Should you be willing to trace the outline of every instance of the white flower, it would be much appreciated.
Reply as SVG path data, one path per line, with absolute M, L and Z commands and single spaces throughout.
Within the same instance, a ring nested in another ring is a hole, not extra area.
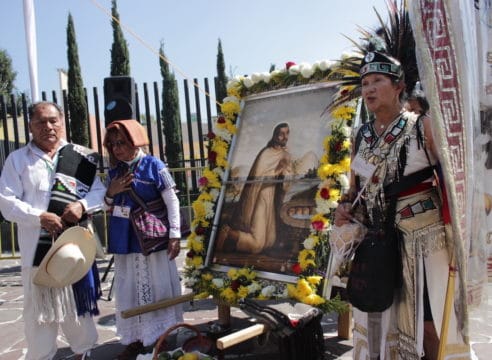
M 300 66 L 298 65 L 292 65 L 288 70 L 289 74 L 292 75 L 298 75 L 300 72 Z
M 270 74 L 270 76 L 273 76 L 281 74 L 285 72 L 285 70 L 283 69 L 274 69 Z
M 338 204 L 338 202 L 330 199 L 326 201 L 326 206 L 330 208 L 331 209 L 337 208 Z
M 254 73 L 252 74 L 251 75 L 251 79 L 254 84 L 258 83 L 258 82 L 262 81 L 262 77 L 260 73 Z
M 314 239 L 310 237 L 309 237 L 305 239 L 303 243 L 305 249 L 312 250 L 314 247 Z
M 220 193 L 218 189 L 214 188 L 210 190 L 209 193 L 211 196 L 213 201 L 215 202 L 217 199 Z
M 217 167 L 212 170 L 212 172 L 213 172 L 220 178 L 222 177 L 224 173 L 224 169 L 220 167 Z
M 243 79 L 243 85 L 247 88 L 253 87 L 254 83 L 251 78 L 247 77 Z
M 339 174 L 339 177 L 338 175 L 337 180 L 342 188 L 347 189 L 349 186 L 349 180 L 347 176 L 348 175 L 343 174 Z
M 272 297 L 275 291 L 276 291 L 276 287 L 272 285 L 271 285 L 264 287 L 261 291 L 261 295 L 265 297 Z
M 189 278 L 187 279 L 186 279 L 184 283 L 186 287 L 190 288 L 194 286 L 197 282 L 197 279 L 195 278 Z
M 287 288 L 284 288 L 282 292 L 280 293 L 278 293 L 278 297 L 281 298 L 288 298 L 288 292 Z
M 228 89 L 232 88 L 236 88 L 240 86 L 240 78 L 236 77 L 231 79 L 227 82 L 226 88 Z
M 300 72 L 303 77 L 307 79 L 311 78 L 311 77 L 314 73 L 314 68 L 310 65 L 306 63 L 302 63 L 300 66 Z
M 261 289 L 261 285 L 258 282 L 254 281 L 249 285 L 247 286 L 248 292 L 248 294 L 252 294 L 255 293 Z
M 264 83 L 269 83 L 271 78 L 271 77 L 270 73 L 266 72 L 264 72 L 260 74 L 262 81 L 266 82 Z
M 319 66 L 320 70 L 325 71 L 331 68 L 335 63 L 334 61 L 324 60 L 320 62 Z
M 223 103 L 229 102 L 233 102 L 237 104 L 240 104 L 240 102 L 238 98 L 234 96 L 228 96 L 223 99 Z
M 215 287 L 219 289 L 224 287 L 224 280 L 220 278 L 214 278 L 213 280 L 212 278 L 212 283 Z
M 203 201 L 203 205 L 205 209 L 205 218 L 209 219 L 213 218 L 215 214 L 214 211 L 214 203 L 213 203 L 209 201 Z
M 352 132 L 352 128 L 348 126 L 344 126 L 340 128 L 340 130 L 344 136 L 348 138 L 349 137 L 351 136 Z
M 330 206 L 329 199 L 328 201 L 324 199 L 320 198 L 316 198 L 315 203 L 316 201 L 316 211 L 319 213 L 326 214 L 331 212 L 332 211 L 332 207 Z
M 215 135 L 219 137 L 228 142 L 230 142 L 232 138 L 233 135 L 226 129 L 224 128 L 214 127 L 214 131 Z

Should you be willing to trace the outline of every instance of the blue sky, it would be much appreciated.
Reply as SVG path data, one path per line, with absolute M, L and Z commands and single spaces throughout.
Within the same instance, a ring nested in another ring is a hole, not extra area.
M 250 0 L 246 1 L 214 0 L 118 0 L 118 8 L 121 21 L 157 52 L 161 39 L 165 44 L 165 52 L 172 63 L 180 69 L 176 76 L 179 82 L 184 78 L 181 72 L 191 79 L 215 76 L 218 38 L 222 41 L 227 75 L 239 75 L 267 71 L 272 63 L 279 69 L 288 61 L 313 63 L 318 60 L 337 59 L 343 51 L 349 51 L 353 46 L 343 35 L 356 39 L 358 26 L 374 28 L 378 23 L 374 8 L 385 18 L 387 13 L 385 0 L 364 1 L 360 0 L 308 0 L 304 1 L 278 0 Z M 112 34 L 110 19 L 95 3 L 110 11 L 111 0 L 34 0 L 36 15 L 39 84 L 39 90 L 50 91 L 59 89 L 57 68 L 67 68 L 66 41 L 66 29 L 69 11 L 73 15 L 84 86 L 88 88 L 97 87 L 102 91 L 103 79 L 109 75 Z M 23 18 L 23 0 L 2 0 L 0 15 L 0 48 L 6 50 L 12 59 L 14 70 L 18 72 L 15 83 L 17 90 L 30 92 L 27 56 Z M 137 83 L 160 81 L 159 63 L 156 55 L 128 32 L 124 31 L 125 37 L 129 44 L 131 73 Z

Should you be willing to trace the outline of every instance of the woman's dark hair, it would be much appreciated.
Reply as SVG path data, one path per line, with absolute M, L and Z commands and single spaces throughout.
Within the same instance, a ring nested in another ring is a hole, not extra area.
M 430 106 L 427 100 L 424 96 L 415 96 L 408 99 L 413 99 L 417 101 L 422 109 L 423 114 L 427 113 L 429 111 L 430 107 Z

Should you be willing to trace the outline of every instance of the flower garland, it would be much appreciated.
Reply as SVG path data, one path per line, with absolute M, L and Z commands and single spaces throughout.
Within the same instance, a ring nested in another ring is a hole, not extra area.
M 240 100 L 247 95 L 298 85 L 333 80 L 336 67 L 334 62 L 323 61 L 311 65 L 288 62 L 284 70 L 275 70 L 270 73 L 256 73 L 248 77 L 236 77 L 227 83 L 227 96 L 221 106 L 222 115 L 218 117 L 214 125 L 214 132 L 208 134 L 209 142 L 209 168 L 204 170 L 203 175 L 199 180 L 200 195 L 192 205 L 194 216 L 192 223 L 192 232 L 188 238 L 188 250 L 185 267 L 185 285 L 193 289 L 197 298 L 205 298 L 211 295 L 230 304 L 234 304 L 241 298 L 249 298 L 264 299 L 289 297 L 310 305 L 319 307 L 326 311 L 342 311 L 346 305 L 338 298 L 328 300 L 320 295 L 320 287 L 329 256 L 329 245 L 328 240 L 332 214 L 342 194 L 349 187 L 349 181 L 346 175 L 350 168 L 350 145 L 351 124 L 356 112 L 354 103 L 345 104 L 335 109 L 332 113 L 331 134 L 326 137 L 323 144 L 324 150 L 317 173 L 321 180 L 315 197 L 316 213 L 311 219 L 310 235 L 303 241 L 303 249 L 299 252 L 298 261 L 291 269 L 299 277 L 296 284 L 286 284 L 257 278 L 253 268 L 230 269 L 227 273 L 216 272 L 204 267 L 208 236 L 215 213 L 215 208 L 221 186 L 221 181 L 228 166 L 227 157 L 232 138 L 236 131 L 236 120 L 241 111 Z

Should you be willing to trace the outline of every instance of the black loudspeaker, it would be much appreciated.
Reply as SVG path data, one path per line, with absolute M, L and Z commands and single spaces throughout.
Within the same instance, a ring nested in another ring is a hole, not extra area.
M 108 126 L 113 121 L 117 120 L 134 119 L 138 121 L 136 113 L 136 105 L 135 86 L 134 79 L 129 76 L 112 76 L 104 79 L 104 97 L 105 109 L 104 107 L 105 125 Z

